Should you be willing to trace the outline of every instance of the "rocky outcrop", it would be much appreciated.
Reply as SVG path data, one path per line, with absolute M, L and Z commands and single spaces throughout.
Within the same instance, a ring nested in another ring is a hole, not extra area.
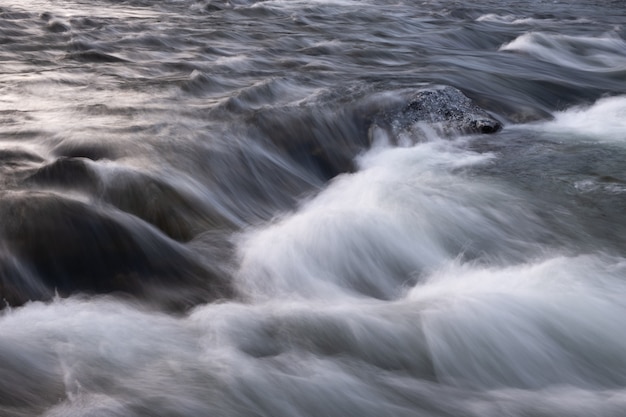
M 448 86 L 439 86 L 417 91 L 405 107 L 398 114 L 390 115 L 402 124 L 419 123 L 425 123 L 436 129 L 440 134 L 448 136 L 463 134 L 488 134 L 497 132 L 502 129 L 502 124 L 468 98 L 458 89 Z

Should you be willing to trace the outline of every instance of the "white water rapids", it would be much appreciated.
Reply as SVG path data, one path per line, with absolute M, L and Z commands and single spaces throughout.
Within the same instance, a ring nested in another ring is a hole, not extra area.
M 626 233 L 626 14 L 623 0 L 483 0 L 471 3 L 454 0 L 0 0 L 0 300 L 0 417 L 626 417 Z
M 24 407 L 43 416 L 378 416 L 383 415 L 406 416 L 619 416 L 626 407 L 626 337 L 622 320 L 626 315 L 626 259 L 599 251 L 572 255 L 553 247 L 538 247 L 535 242 L 546 227 L 527 201 L 496 182 L 470 176 L 468 168 L 491 163 L 498 155 L 468 151 L 465 144 L 471 137 L 454 143 L 436 138 L 414 146 L 395 148 L 380 145 L 359 158 L 359 171 L 335 178 L 321 193 L 303 202 L 298 209 L 237 237 L 239 268 L 235 273 L 237 287 L 246 295 L 245 301 L 204 304 L 183 317 L 169 316 L 109 297 L 58 299 L 50 303 L 35 302 L 5 311 L 0 319 L 0 357 L 4 358 L 0 385 L 3 415 L 18 416 Z M 574 109 L 531 129 L 570 129 L 568 117 L 605 117 L 604 126 L 619 123 L 617 112 L 598 112 L 606 100 L 587 110 Z M 606 133 L 590 132 L 600 142 L 612 137 L 610 127 Z M 490 250 L 472 254 L 474 247 Z

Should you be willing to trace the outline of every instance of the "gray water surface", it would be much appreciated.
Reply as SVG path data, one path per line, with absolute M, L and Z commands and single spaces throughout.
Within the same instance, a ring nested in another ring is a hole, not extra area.
M 0 291 L 5 307 L 0 313 L 0 415 L 8 417 L 390 416 L 519 417 L 625 416 L 626 410 L 626 220 L 626 8 L 622 1 L 482 1 L 472 5 L 455 1 L 320 0 L 220 1 L 166 0 L 86 1 L 27 0 L 0 2 Z M 446 134 L 426 122 L 407 123 L 390 112 L 419 90 L 436 84 L 457 87 L 505 127 L 492 135 Z

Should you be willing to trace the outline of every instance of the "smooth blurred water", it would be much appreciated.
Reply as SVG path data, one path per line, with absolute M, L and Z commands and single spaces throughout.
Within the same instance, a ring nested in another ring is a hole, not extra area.
M 5 306 L 0 313 L 0 416 L 134 416 L 297 416 L 620 417 L 626 414 L 626 251 L 626 173 L 626 7 L 622 1 L 482 1 L 472 5 L 455 1 L 366 1 L 27 0 L 0 3 L 0 289 Z M 429 123 L 408 123 L 394 114 L 416 90 L 433 85 L 456 86 L 505 126 L 492 135 L 444 134 Z

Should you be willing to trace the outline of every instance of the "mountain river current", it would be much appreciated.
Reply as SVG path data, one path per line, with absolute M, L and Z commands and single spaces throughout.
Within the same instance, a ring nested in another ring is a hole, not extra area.
M 478 0 L 474 3 L 451 0 L 0 0 L 0 417 L 625 417 L 626 409 L 626 6 L 623 0 Z

